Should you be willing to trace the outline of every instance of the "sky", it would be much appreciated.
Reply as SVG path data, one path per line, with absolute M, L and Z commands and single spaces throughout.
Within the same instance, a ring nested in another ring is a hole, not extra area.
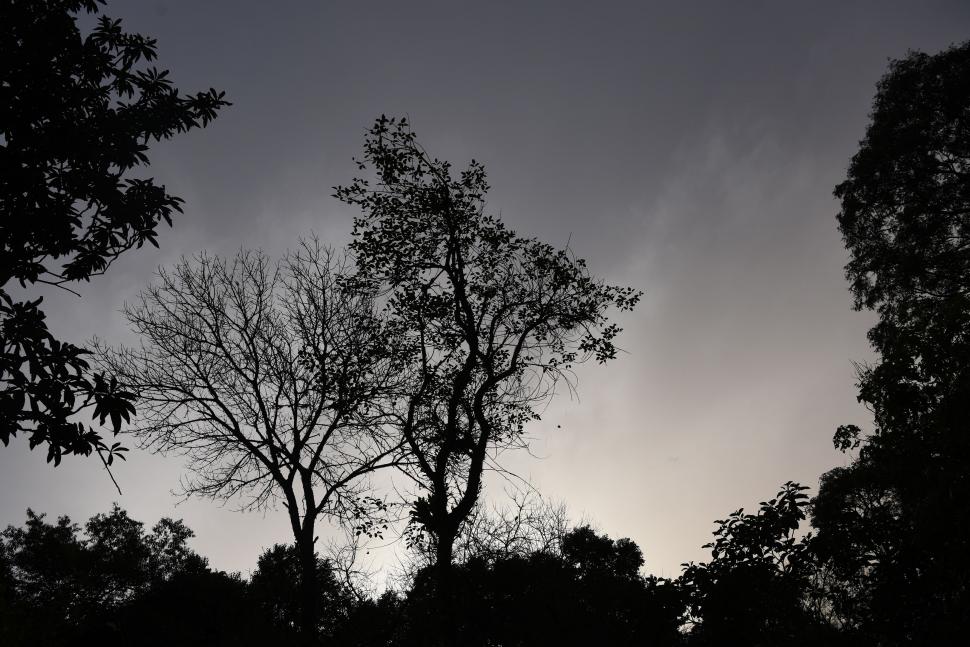
M 529 429 L 532 451 L 504 456 L 507 467 L 612 537 L 631 537 L 645 551 L 646 572 L 676 577 L 683 562 L 704 560 L 713 522 L 741 506 L 751 510 L 791 479 L 816 489 L 820 474 L 849 460 L 832 448 L 831 436 L 840 423 L 871 427 L 871 415 L 855 401 L 855 363 L 872 359 L 865 336 L 873 315 L 853 311 L 842 269 L 847 259 L 836 225 L 837 203 L 832 195 L 864 133 L 875 85 L 890 60 L 914 49 L 935 52 L 970 35 L 970 2 L 499 2 L 179 1 L 113 0 L 105 13 L 159 41 L 159 62 L 183 91 L 222 88 L 233 105 L 208 127 L 151 147 L 151 174 L 186 201 L 185 214 L 159 236 L 161 249 L 134 250 L 75 296 L 62 292 L 45 297 L 50 328 L 63 339 L 83 344 L 95 335 L 111 343 L 133 342 L 119 309 L 151 281 L 154 269 L 205 249 L 223 254 L 257 246 L 276 256 L 311 232 L 337 247 L 347 244 L 355 211 L 331 197 L 333 185 L 349 183 L 366 129 L 379 114 L 407 115 L 425 148 L 460 168 L 473 158 L 485 163 L 490 181 L 489 209 L 517 231 L 560 247 L 568 243 L 598 277 L 643 290 L 645 298 L 634 313 L 621 317 L 623 354 L 608 366 L 586 365 L 579 372 L 578 397 L 560 394 Z M 196 533 L 193 547 L 222 570 L 250 572 L 262 548 L 292 539 L 282 511 L 239 513 L 239 502 L 183 501 L 173 494 L 184 472 L 178 456 L 158 457 L 136 449 L 115 471 L 121 497 L 96 460 L 68 459 L 55 470 L 21 441 L 0 450 L 0 525 L 23 523 L 25 508 L 82 521 L 116 502 L 149 526 L 162 516 L 182 517 Z M 493 481 L 486 496 L 501 503 L 505 487 Z M 386 564 L 394 546 L 370 558 Z

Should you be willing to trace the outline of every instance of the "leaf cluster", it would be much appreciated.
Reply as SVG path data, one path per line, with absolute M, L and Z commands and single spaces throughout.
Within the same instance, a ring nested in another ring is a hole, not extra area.
M 809 638 L 815 624 L 805 606 L 803 597 L 808 590 L 808 579 L 812 572 L 810 537 L 798 537 L 799 524 L 805 519 L 808 496 L 802 493 L 809 488 L 788 481 L 773 499 L 762 502 L 756 514 L 745 514 L 743 508 L 735 511 L 725 519 L 716 521 L 715 540 L 704 546 L 711 549 L 711 561 L 702 564 L 686 563 L 678 583 L 687 595 L 691 632 L 699 644 L 706 644 L 707 640 L 735 640 L 747 644 L 810 644 Z
M 228 102 L 214 89 L 190 95 L 180 94 L 165 71 L 149 65 L 156 57 L 156 40 L 123 31 L 120 22 L 101 15 L 92 31 L 83 37 L 75 21 L 79 12 L 97 13 L 102 2 L 94 0 L 44 0 L 36 2 L 3 2 L 0 6 L 0 219 L 0 381 L 0 439 L 5 444 L 20 431 L 28 432 L 31 446 L 48 445 L 48 461 L 58 463 L 63 455 L 99 453 L 107 465 L 119 454 L 119 445 L 107 446 L 99 434 L 70 418 L 88 405 L 94 405 L 95 418 L 110 419 L 115 433 L 133 411 L 131 394 L 116 388 L 111 379 L 89 374 L 84 349 L 57 341 L 48 331 L 38 298 L 18 303 L 7 290 L 13 281 L 24 291 L 42 283 L 62 287 L 103 273 L 118 256 L 147 242 L 157 247 L 157 227 L 163 222 L 171 226 L 173 214 L 182 211 L 182 201 L 151 179 L 129 175 L 134 169 L 148 165 L 148 145 L 208 124 Z

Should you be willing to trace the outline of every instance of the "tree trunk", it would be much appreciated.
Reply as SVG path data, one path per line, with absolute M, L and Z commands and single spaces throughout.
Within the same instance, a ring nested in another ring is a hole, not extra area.
M 450 528 L 446 529 L 440 529 L 436 541 L 436 569 L 442 573 L 449 572 L 453 563 L 454 555 L 453 557 L 454 544 L 457 538 L 455 533 Z
M 459 610 L 456 604 L 453 574 L 454 544 L 457 538 L 457 529 L 446 523 L 439 527 L 436 539 L 435 586 L 439 619 L 439 644 L 443 646 L 459 645 L 459 623 L 456 615 Z
M 301 569 L 300 594 L 301 602 L 300 629 L 303 644 L 310 646 L 318 644 L 318 637 L 317 632 L 321 610 L 319 606 L 319 585 L 317 569 L 317 561 L 314 546 L 313 527 L 303 529 L 297 542 L 297 546 L 299 553 Z

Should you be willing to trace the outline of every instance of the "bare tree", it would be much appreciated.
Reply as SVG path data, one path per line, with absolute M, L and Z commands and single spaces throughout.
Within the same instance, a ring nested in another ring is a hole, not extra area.
M 565 505 L 544 499 L 533 489 L 508 493 L 508 501 L 505 505 L 477 506 L 464 525 L 455 544 L 455 558 L 459 561 L 466 561 L 474 556 L 492 561 L 517 556 L 527 556 L 538 552 L 561 557 L 563 539 L 572 527 Z
M 302 630 L 310 636 L 318 619 L 315 545 L 317 522 L 323 518 L 360 522 L 365 530 L 373 527 L 373 518 L 361 519 L 371 502 L 369 475 L 399 462 L 401 442 L 396 434 L 385 433 L 380 403 L 398 372 L 384 352 L 383 324 L 375 315 L 372 295 L 340 288 L 337 277 L 349 269 L 349 260 L 311 240 L 275 264 L 261 252 L 241 251 L 231 260 L 203 254 L 158 272 L 158 281 L 142 292 L 137 302 L 124 308 L 129 323 L 142 340 L 137 347 L 114 350 L 99 345 L 100 362 L 142 400 L 134 430 L 146 448 L 185 455 L 191 474 L 183 484 L 186 495 L 242 500 L 243 507 L 261 508 L 282 500 L 301 558 L 303 577 Z
M 488 505 L 480 501 L 468 516 L 455 541 L 453 555 L 456 563 L 465 563 L 474 558 L 493 562 L 514 557 L 525 557 L 538 553 L 561 557 L 563 540 L 575 524 L 571 522 L 565 504 L 551 501 L 542 497 L 534 488 L 508 491 L 505 503 Z M 410 589 L 420 571 L 435 564 L 435 548 L 422 541 L 413 546 L 409 558 L 402 562 L 395 577 L 396 583 L 401 589 Z

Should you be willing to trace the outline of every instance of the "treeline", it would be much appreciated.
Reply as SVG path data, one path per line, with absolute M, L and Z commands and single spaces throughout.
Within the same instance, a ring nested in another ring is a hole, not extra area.
M 798 487 L 788 487 L 778 500 L 721 535 L 723 555 L 709 564 L 689 566 L 682 577 L 673 581 L 641 574 L 644 559 L 640 548 L 629 539 L 613 540 L 586 525 L 569 528 L 552 507 L 519 505 L 509 517 L 478 516 L 460 543 L 461 560 L 452 573 L 454 595 L 447 605 L 454 633 L 463 645 L 640 645 L 721 644 L 742 637 L 759 637 L 766 644 L 810 636 L 834 636 L 830 626 L 804 610 L 796 590 L 805 572 L 790 572 L 778 561 L 752 562 L 738 555 L 768 551 L 781 559 L 793 557 L 773 544 L 758 547 L 744 544 L 756 535 L 786 537 L 798 520 L 803 502 Z M 88 644 L 115 645 L 258 645 L 301 640 L 301 562 L 294 546 L 277 545 L 263 552 L 250 578 L 215 570 L 187 545 L 193 534 L 182 522 L 164 518 L 148 531 L 116 505 L 110 512 L 92 517 L 82 528 L 64 516 L 53 522 L 28 510 L 26 524 L 5 529 L 0 542 L 0 642 L 9 646 Z M 318 621 L 314 639 L 322 644 L 419 646 L 439 643 L 443 624 L 433 565 L 422 564 L 420 550 L 403 588 L 375 597 L 365 595 L 328 560 L 318 559 Z
M 0 540 L 0 643 L 7 645 L 58 645 L 81 644 L 122 645 L 171 645 L 175 644 L 254 645 L 270 639 L 286 640 L 287 624 L 279 621 L 278 608 L 286 603 L 286 597 L 279 597 L 279 582 L 292 582 L 292 550 L 281 546 L 265 551 L 251 580 L 211 569 L 207 561 L 187 546 L 194 533 L 181 522 L 163 518 L 148 531 L 116 505 L 107 513 L 95 515 L 82 528 L 63 515 L 53 522 L 29 510 L 23 527 L 7 527 Z
M 797 533 L 809 504 L 804 487 L 790 482 L 755 513 L 736 512 L 717 524 L 709 562 L 687 565 L 678 579 L 643 575 L 644 557 L 639 545 L 628 539 L 614 540 L 586 525 L 569 527 L 561 509 L 523 500 L 504 514 L 476 514 L 459 541 L 446 604 L 443 608 L 432 552 L 417 545 L 411 555 L 411 569 L 401 574 L 403 584 L 376 597 L 368 594 L 334 562 L 317 557 L 317 617 L 311 642 L 322 645 L 415 647 L 446 643 L 441 634 L 447 627 L 452 644 L 517 646 L 538 645 L 893 645 L 867 628 L 880 620 L 877 610 L 860 612 L 864 596 L 859 594 L 856 609 L 846 614 L 845 589 L 863 582 L 838 579 L 826 542 Z M 187 545 L 194 533 L 181 522 L 163 518 L 148 531 L 116 505 L 110 512 L 92 517 L 82 528 L 64 516 L 53 522 L 29 510 L 23 527 L 9 526 L 0 536 L 0 643 L 14 647 L 22 645 L 253 645 L 308 642 L 302 627 L 302 564 L 297 548 L 278 544 L 262 553 L 250 578 L 215 570 Z M 853 547 L 844 546 L 842 558 L 849 557 Z

